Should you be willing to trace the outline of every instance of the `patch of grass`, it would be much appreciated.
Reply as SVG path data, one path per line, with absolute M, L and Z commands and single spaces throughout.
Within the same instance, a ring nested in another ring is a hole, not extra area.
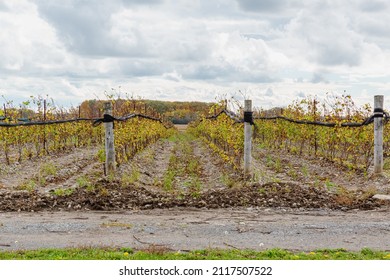
M 387 158 L 384 158 L 383 170 L 385 174 L 389 176 L 390 174 L 390 159 L 389 157 L 385 157 Z M 365 176 L 367 179 L 368 175 L 368 173 L 366 170 L 365 173 L 367 173 L 367 176 Z
M 275 161 L 274 167 L 275 171 L 279 173 L 283 171 L 283 167 L 280 159 L 278 157 Z
M 383 168 L 385 170 L 390 170 L 390 158 L 386 158 L 384 159 Z
M 38 176 L 38 180 L 37 178 L 39 186 L 45 186 L 47 181 L 46 182 L 46 178 L 42 176 Z
M 273 159 L 271 155 L 267 155 L 266 158 L 266 166 L 270 168 L 273 168 L 274 164 L 275 164 Z
M 15 188 L 18 190 L 26 190 L 24 191 L 32 192 L 37 188 L 38 184 L 35 180 L 31 179 L 31 180 L 26 181 L 21 184 Z
M 291 169 L 289 169 L 287 173 L 292 179 L 297 180 L 299 176 L 296 170 L 291 167 Z
M 124 184 L 133 184 L 137 182 L 138 181 L 140 177 L 140 173 L 138 169 L 139 168 L 134 167 L 133 166 L 130 174 L 126 173 L 123 174 L 121 180 Z
M 196 198 L 200 197 L 202 188 L 203 188 L 202 184 L 199 178 L 197 177 L 192 177 L 190 181 L 189 181 L 187 185 L 188 185 L 189 191 L 192 197 Z
M 265 163 L 267 167 L 272 169 L 279 173 L 283 171 L 283 168 L 281 160 L 278 158 L 274 159 L 271 155 L 267 155 L 266 159 L 266 163 Z
M 177 133 L 174 133 L 172 134 L 166 139 L 167 141 L 175 143 L 179 141 L 179 136 L 181 136 Z
M 172 191 L 174 186 L 175 171 L 173 170 L 168 170 L 165 174 L 163 180 L 163 189 L 166 191 Z
M 44 177 L 49 176 L 53 176 L 57 174 L 58 170 L 57 166 L 50 162 L 49 162 L 41 165 L 39 173 L 40 173 L 40 176 Z
M 97 153 L 97 157 L 101 163 L 104 163 L 106 160 L 106 156 L 105 149 L 104 147 L 100 149 L 99 149 Z
M 234 187 L 235 183 L 235 182 L 228 174 L 224 173 L 223 173 L 220 180 L 221 180 L 222 184 L 229 188 L 230 188 Z
M 261 177 L 260 178 L 260 173 L 256 171 L 254 171 L 253 174 L 252 178 L 252 182 L 256 182 L 260 181 Z
M 215 249 L 197 250 L 188 252 L 172 251 L 163 246 L 151 245 L 148 248 L 137 251 L 130 248 L 87 248 L 55 249 L 29 250 L 9 251 L 0 251 L 0 259 L 3 260 L 390 260 L 390 256 L 389 252 L 381 251 L 376 251 L 366 248 L 358 252 L 347 251 L 344 249 L 324 249 L 307 252 L 293 252 L 281 249 L 272 249 L 263 251 L 245 250 L 221 250 Z
M 258 143 L 257 147 L 260 149 L 266 149 L 268 146 L 264 143 Z
M 332 182 L 327 179 L 324 184 L 328 191 L 332 191 L 337 188 L 337 185 L 336 184 Z
M 277 183 L 281 183 L 281 179 L 278 178 L 274 176 L 272 176 L 270 180 L 272 181 L 270 182 Z
M 169 159 L 168 168 L 176 168 L 178 165 L 179 160 L 177 154 L 176 156 L 175 152 L 173 153 L 172 154 Z
M 199 160 L 196 158 L 192 157 L 191 159 L 190 157 L 188 164 L 186 165 L 186 169 L 189 174 L 192 175 L 196 175 L 201 173 L 201 166 Z
M 162 180 L 163 189 L 166 191 L 172 191 L 174 187 L 174 183 L 175 177 L 176 177 L 178 172 L 180 172 L 179 163 L 179 157 L 175 154 L 178 153 L 179 145 L 180 144 L 175 144 L 171 155 L 169 159 L 168 168 L 165 173 Z
M 62 188 L 58 188 L 53 191 L 53 194 L 57 196 L 67 196 L 71 195 L 74 191 L 74 189 L 68 188 L 66 189 Z
M 265 171 L 263 170 L 255 170 L 254 172 L 253 170 L 253 175 L 251 179 L 253 183 L 254 182 L 259 182 L 263 179 L 267 177 L 267 175 Z
M 265 194 L 266 193 L 266 189 L 264 187 L 260 187 L 259 186 L 258 191 L 260 194 Z
M 301 171 L 303 175 L 303 176 L 307 177 L 309 175 L 309 171 L 307 166 L 305 164 L 303 167 L 302 165 Z
M 86 190 L 89 191 L 93 191 L 95 189 L 91 182 L 90 182 L 86 176 L 80 176 L 80 177 L 76 179 L 76 183 L 79 187 L 84 188 L 88 189 Z

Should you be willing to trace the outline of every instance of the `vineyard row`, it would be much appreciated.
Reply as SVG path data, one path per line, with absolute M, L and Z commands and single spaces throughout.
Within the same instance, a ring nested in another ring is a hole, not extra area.
M 381 117 L 385 123 L 383 137 L 384 156 L 388 156 L 390 152 L 390 125 L 386 125 L 388 117 L 385 112 L 375 109 L 373 115 L 371 107 L 367 105 L 363 108 L 357 108 L 348 96 L 342 100 L 336 100 L 337 104 L 332 104 L 331 110 L 316 100 L 305 100 L 297 102 L 278 112 L 272 111 L 263 111 L 255 112 L 252 121 L 254 125 L 254 145 L 261 149 L 277 150 L 298 155 L 319 158 L 333 162 L 351 169 L 366 171 L 372 165 L 374 156 L 374 134 L 373 121 L 375 117 Z M 238 169 L 242 169 L 242 163 L 244 146 L 243 119 L 221 107 L 219 113 L 209 117 L 205 117 L 192 128 L 195 133 L 209 144 L 212 149 L 218 153 L 228 162 Z M 276 117 L 275 113 L 280 113 Z
M 28 125 L 9 126 L 5 125 L 0 127 L 0 144 L 3 159 L 7 164 L 28 159 L 40 157 L 44 155 L 52 154 L 69 151 L 79 147 L 104 146 L 104 131 L 101 126 L 93 125 L 93 122 L 89 120 L 73 120 L 71 121 L 55 121 L 32 123 Z M 119 119 L 115 126 L 115 142 L 117 158 L 118 163 L 126 162 L 130 158 L 136 153 L 151 143 L 162 137 L 166 136 L 171 132 L 160 120 L 153 117 L 137 114 L 132 114 Z M 104 163 L 104 152 L 99 152 L 100 158 Z M 104 122 L 104 119 L 97 119 L 94 123 Z

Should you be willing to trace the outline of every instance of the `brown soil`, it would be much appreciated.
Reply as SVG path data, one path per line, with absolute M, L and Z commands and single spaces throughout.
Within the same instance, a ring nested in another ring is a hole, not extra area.
M 367 196 L 363 193 L 352 193 L 348 195 L 333 194 L 323 189 L 311 187 L 304 187 L 290 183 L 267 183 L 262 185 L 258 184 L 237 188 L 213 190 L 208 190 L 195 197 L 191 193 L 183 194 L 157 192 L 141 187 L 128 186 L 124 187 L 118 182 L 110 182 L 104 179 L 97 182 L 95 189 L 76 188 L 72 194 L 61 196 L 36 192 L 6 192 L 0 193 L 0 211 L 29 211 L 52 210 L 114 210 L 168 208 L 179 207 L 211 208 L 250 207 L 272 207 L 279 208 L 284 207 L 309 209 L 319 208 L 349 210 L 354 209 L 372 209 L 390 204 L 374 200 L 371 196 Z

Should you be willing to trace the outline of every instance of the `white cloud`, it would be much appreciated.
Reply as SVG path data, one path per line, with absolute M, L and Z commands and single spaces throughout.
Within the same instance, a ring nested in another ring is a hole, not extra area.
M 178 82 L 182 81 L 182 76 L 178 73 L 175 71 L 174 72 L 166 73 L 165 73 L 162 75 L 165 79 L 174 81 Z
M 78 1 L 72 0 L 56 1 L 36 0 L 0 1 L 0 93 L 15 99 L 20 100 L 33 94 L 48 94 L 66 104 L 70 102 L 76 104 L 86 98 L 93 98 L 108 89 L 122 86 L 123 91 L 136 92 L 146 98 L 183 99 L 187 98 L 212 101 L 216 93 L 246 91 L 263 107 L 285 103 L 308 94 L 321 94 L 328 91 L 341 92 L 345 89 L 363 103 L 374 94 L 389 94 L 390 37 L 389 4 L 385 1 L 352 0 L 342 1 L 331 0 L 306 2 L 281 0 L 274 1 L 220 0 L 211 1 L 201 0 L 147 0 Z
M 0 71 L 5 72 L 11 72 L 16 71 L 23 75 L 24 71 L 37 72 L 38 69 L 42 69 L 43 71 L 52 69 L 63 63 L 64 58 L 64 54 L 61 49 L 61 44 L 56 38 L 52 27 L 39 17 L 38 13 L 34 5 L 24 1 L 18 1 L 18 6 L 14 2 L 8 6 L 6 11 L 0 11 L 0 24 L 1 28 L 0 37 Z
M 360 66 L 362 58 L 362 52 L 364 49 L 364 41 L 361 35 L 349 28 L 349 22 L 343 13 L 324 8 L 320 11 L 305 10 L 301 12 L 294 18 L 290 22 L 286 27 L 286 38 L 279 38 L 284 47 L 286 43 L 290 45 L 290 50 L 285 49 L 292 54 L 300 57 L 304 61 L 313 65 L 330 66 L 346 65 L 349 66 Z

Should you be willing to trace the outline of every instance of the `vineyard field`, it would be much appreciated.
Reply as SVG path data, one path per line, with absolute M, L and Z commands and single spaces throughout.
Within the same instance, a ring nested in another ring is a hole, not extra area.
M 340 128 L 317 127 L 286 123 L 282 120 L 255 120 L 252 171 L 250 179 L 242 175 L 243 124 L 234 114 L 222 111 L 213 117 L 208 117 L 189 125 L 167 128 L 162 122 L 143 118 L 132 118 L 124 122 L 117 120 L 114 125 L 117 166 L 114 174 L 104 175 L 103 126 L 93 126 L 91 122 L 83 122 L 84 128 L 80 127 L 80 134 L 85 133 L 87 138 L 96 140 L 83 143 L 81 139 L 74 142 L 74 136 L 54 138 L 52 134 L 65 133 L 68 124 L 54 129 L 50 126 L 0 127 L 3 133 L 2 144 L 8 148 L 8 156 L 3 155 L 0 170 L 0 213 L 59 211 L 86 213 L 93 211 L 131 211 L 170 211 L 176 209 L 203 211 L 228 211 L 233 208 L 248 211 L 277 211 L 297 213 L 338 213 L 362 211 L 389 211 L 390 201 L 373 198 L 375 194 L 390 195 L 390 166 L 386 157 L 384 177 L 373 177 L 361 166 L 360 157 L 346 157 L 339 161 L 338 149 L 333 159 L 326 158 L 327 149 L 321 137 L 325 139 L 331 134 L 327 130 L 338 133 L 347 153 L 354 155 L 345 145 L 353 146 L 359 138 L 342 132 Z M 30 147 L 34 147 L 34 143 L 45 144 L 38 153 L 34 148 L 31 156 L 25 155 Z M 360 137 L 365 137 L 372 125 L 360 127 Z M 71 143 L 69 147 L 54 149 L 60 142 Z M 317 142 L 316 149 L 309 145 L 315 135 Z M 41 135 L 47 140 L 31 137 L 34 133 Z M 10 137 L 7 133 L 13 129 L 16 133 Z M 127 223 L 114 222 L 119 227 Z M 308 127 L 315 128 L 315 134 Z M 301 141 L 305 141 L 301 150 Z
M 105 178 L 103 174 L 103 164 L 99 159 L 99 148 L 79 148 L 61 155 L 48 155 L 8 166 L 2 168 L 0 196 L 10 198 L 16 196 L 21 197 L 20 204 L 11 199 L 11 204 L 3 200 L 1 204 L 2 210 L 21 210 L 70 207 L 72 209 L 87 208 L 98 209 L 113 209 L 145 207 L 170 207 L 176 205 L 216 208 L 234 206 L 281 206 L 297 208 L 315 207 L 338 208 L 374 208 L 380 206 L 380 202 L 371 198 L 379 188 L 384 194 L 388 191 L 385 179 L 374 182 L 364 174 L 359 175 L 347 169 L 338 168 L 331 164 L 325 164 L 320 160 L 297 158 L 293 155 L 288 157 L 282 153 L 265 154 L 266 151 L 256 147 L 254 159 L 254 183 L 246 182 L 242 177 L 240 172 L 206 142 L 187 132 L 181 132 L 156 142 L 138 153 L 130 160 L 120 164 L 114 178 Z M 295 192 L 297 196 L 289 197 L 289 192 Z M 90 196 L 97 200 L 91 205 Z M 70 206 L 65 206 L 59 202 L 68 202 Z M 280 196 L 273 198 L 280 191 Z

